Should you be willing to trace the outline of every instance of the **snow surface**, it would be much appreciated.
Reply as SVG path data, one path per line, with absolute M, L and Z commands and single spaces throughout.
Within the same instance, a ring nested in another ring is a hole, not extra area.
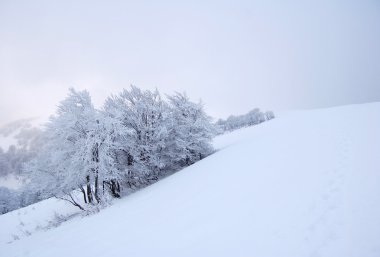
M 62 219 L 68 218 L 79 214 L 78 208 L 64 201 L 52 198 L 51 198 L 23 208 L 1 215 L 0 216 L 0 257 L 4 254 L 2 249 L 4 244 L 8 244 L 15 241 L 31 235 L 37 233 L 43 232 L 52 227 L 57 226 Z M 17 256 L 23 256 L 23 254 L 18 254 Z
M 380 256 L 380 103 L 373 103 L 318 110 L 299 111 L 281 115 L 275 119 L 257 126 L 243 129 L 216 138 L 214 144 L 220 151 L 205 159 L 145 189 L 118 201 L 112 206 L 94 215 L 74 218 L 57 227 L 46 231 L 41 230 L 8 243 L 0 241 L 0 255 L 5 257 L 20 256 L 48 257 L 55 256 L 219 256 L 298 257 L 313 256 L 338 257 L 359 257 Z M 22 209 L 0 216 L 1 240 L 14 233 L 20 215 L 32 223 L 47 219 L 53 209 L 69 213 L 71 207 L 65 203 L 51 199 Z

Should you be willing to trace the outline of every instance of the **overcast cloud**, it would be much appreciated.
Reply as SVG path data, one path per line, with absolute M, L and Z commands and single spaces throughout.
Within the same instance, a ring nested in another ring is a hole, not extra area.
M 376 101 L 380 101 L 380 2 L 376 0 L 258 1 L 122 1 L 30 1 L 0 0 L 0 125 L 16 119 L 53 114 L 58 102 L 64 97 L 69 87 L 89 90 L 97 106 L 101 105 L 106 96 L 132 84 L 147 89 L 158 88 L 161 92 L 186 91 L 193 100 L 202 99 L 209 113 L 215 117 L 243 113 L 255 107 L 275 110 L 313 108 Z

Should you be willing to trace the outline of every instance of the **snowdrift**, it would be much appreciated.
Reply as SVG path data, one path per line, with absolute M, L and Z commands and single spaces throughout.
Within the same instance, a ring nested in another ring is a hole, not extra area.
M 76 217 L 53 229 L 43 230 L 10 242 L 0 241 L 0 256 L 33 256 L 37 257 L 66 256 L 90 257 L 99 256 L 233 256 L 281 257 L 330 256 L 361 257 L 380 256 L 380 103 L 373 103 L 318 110 L 298 111 L 280 115 L 275 119 L 257 126 L 236 131 L 216 138 L 214 144 L 220 150 L 211 156 L 153 185 L 119 201 L 97 214 L 82 218 Z M 48 208 L 57 203 L 41 203 L 0 216 L 0 235 L 10 236 L 15 228 L 5 224 L 16 224 L 22 213 L 27 220 L 33 208 Z

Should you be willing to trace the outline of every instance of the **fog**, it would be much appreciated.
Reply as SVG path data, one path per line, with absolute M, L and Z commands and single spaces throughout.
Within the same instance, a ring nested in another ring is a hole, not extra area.
M 142 88 L 151 89 L 158 88 L 163 94 L 175 91 L 186 91 L 193 101 L 203 100 L 209 114 L 215 117 L 225 117 L 231 114 L 241 114 L 255 107 L 277 110 L 315 108 L 375 101 L 380 101 L 380 2 L 375 0 L 339 1 L 327 0 L 309 1 L 187 1 L 82 1 L 15 1 L 0 0 L 0 125 L 20 118 L 46 117 L 54 112 L 59 101 L 64 98 L 69 87 L 89 90 L 98 108 L 107 96 L 133 84 Z

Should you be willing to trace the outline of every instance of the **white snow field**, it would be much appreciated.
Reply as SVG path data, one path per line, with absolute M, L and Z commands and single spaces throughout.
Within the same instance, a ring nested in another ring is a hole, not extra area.
M 118 201 L 114 205 L 88 217 L 76 217 L 51 230 L 41 230 L 11 242 L 0 242 L 0 256 L 68 257 L 123 256 L 246 256 L 269 257 L 380 257 L 380 103 L 372 103 L 317 110 L 297 111 L 281 115 L 275 119 L 257 126 L 236 131 L 216 138 L 215 145 L 220 150 L 211 156 L 149 187 Z M 45 219 L 32 214 L 31 208 L 48 208 L 58 203 L 41 203 L 0 216 L 0 231 L 4 238 L 13 234 L 17 225 L 21 216 L 28 220 L 28 214 L 37 219 Z M 60 210 L 72 207 L 61 205 Z

